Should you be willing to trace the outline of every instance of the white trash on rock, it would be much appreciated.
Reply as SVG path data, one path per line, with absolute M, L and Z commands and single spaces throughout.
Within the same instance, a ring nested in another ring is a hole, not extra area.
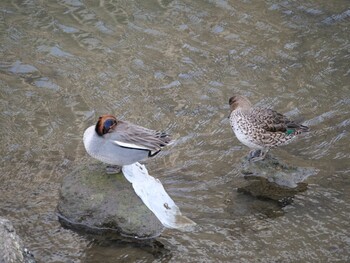
M 163 225 L 168 228 L 177 229 L 182 229 L 190 227 L 197 224 L 191 220 L 183 215 L 178 207 L 167 193 L 164 188 L 161 182 L 148 174 L 148 172 L 145 166 L 137 162 L 130 165 L 126 165 L 122 167 L 122 171 L 125 177 L 132 185 L 136 193 L 141 199 L 145 205 L 149 208 Z

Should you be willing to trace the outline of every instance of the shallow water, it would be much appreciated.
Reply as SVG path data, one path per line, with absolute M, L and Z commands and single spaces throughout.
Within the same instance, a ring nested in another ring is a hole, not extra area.
M 9 218 L 39 262 L 325 262 L 350 260 L 349 148 L 350 138 L 350 34 L 350 10 L 348 1 L 233 1 L 217 0 L 195 1 L 148 0 L 144 1 L 72 0 L 46 1 L 14 1 L 2 0 L 0 4 L 0 102 L 1 142 L 0 215 Z M 122 118 L 153 129 L 166 129 L 177 138 L 177 143 L 146 163 L 150 174 L 159 178 L 185 215 L 197 222 L 198 226 L 191 232 L 167 230 L 154 242 L 149 244 L 97 239 L 62 228 L 55 212 L 61 180 L 78 164 L 88 157 L 82 145 L 82 134 L 102 113 L 113 113 Z M 237 191 L 242 182 L 238 168 L 248 149 L 240 144 L 233 135 L 228 122 L 228 98 L 234 93 L 245 94 L 253 103 L 270 106 L 291 117 L 302 117 L 312 130 L 310 134 L 289 146 L 273 150 L 272 154 L 296 166 L 312 168 L 319 172 L 306 179 L 309 189 L 296 195 L 292 204 L 282 207 L 275 202 L 257 199 Z

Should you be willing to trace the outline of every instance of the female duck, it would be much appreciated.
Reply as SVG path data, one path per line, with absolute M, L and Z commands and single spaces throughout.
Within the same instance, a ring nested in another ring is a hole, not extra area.
M 301 133 L 309 131 L 308 127 L 294 122 L 290 120 L 285 116 L 271 109 L 263 108 L 253 107 L 249 100 L 243 96 L 237 95 L 229 98 L 229 103 L 231 111 L 230 117 L 230 124 L 236 136 L 240 142 L 252 149 L 249 155 L 249 160 L 254 161 L 263 160 L 270 149 L 276 147 L 288 144 L 294 140 Z

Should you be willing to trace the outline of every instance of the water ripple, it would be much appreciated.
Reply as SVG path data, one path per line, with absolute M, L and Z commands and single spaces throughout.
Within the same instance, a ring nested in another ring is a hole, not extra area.
M 349 6 L 346 0 L 334 2 L 263 1 L 259 2 L 214 0 L 200 1 L 179 0 L 115 1 L 110 0 L 90 1 L 70 0 L 48 1 L 27 0 L 23 1 L 5 0 L 0 9 L 0 50 L 3 58 L 0 62 L 0 99 L 1 143 L 0 212 L 14 222 L 16 228 L 40 262 L 113 262 L 118 258 L 122 261 L 165 262 L 295 262 L 299 261 L 322 262 L 332 259 L 344 262 L 349 261 L 348 221 L 350 210 L 348 203 L 350 122 L 349 115 L 349 42 L 348 32 Z M 61 179 L 79 163 L 89 161 L 81 141 L 83 129 L 95 123 L 98 116 L 104 113 L 115 114 L 120 118 L 154 129 L 167 129 L 176 139 L 174 145 L 146 162 L 150 174 L 160 179 L 183 213 L 198 223 L 193 232 L 166 230 L 155 244 L 140 245 L 118 241 L 92 241 L 90 237 L 61 228 L 55 214 Z M 228 98 L 235 93 L 246 95 L 254 104 L 271 107 L 310 126 L 311 132 L 286 147 L 271 150 L 271 154 L 300 167 L 311 167 L 320 172 L 307 178 L 308 190 L 295 195 L 292 203 L 284 207 L 273 201 L 261 200 L 236 191 L 244 183 L 239 174 L 239 166 L 249 150 L 234 137 L 227 118 L 229 111 Z

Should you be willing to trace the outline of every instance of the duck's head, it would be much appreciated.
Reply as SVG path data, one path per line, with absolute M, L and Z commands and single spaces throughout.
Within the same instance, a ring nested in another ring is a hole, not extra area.
M 113 130 L 113 129 L 117 124 L 118 121 L 117 120 L 115 116 L 111 115 L 104 115 L 100 116 L 96 125 L 95 128 L 96 133 L 100 136 L 104 136 L 103 135 L 108 133 Z
M 229 99 L 229 103 L 231 111 L 233 111 L 239 108 L 244 109 L 248 109 L 252 106 L 250 102 L 246 97 L 239 95 L 234 95 Z

